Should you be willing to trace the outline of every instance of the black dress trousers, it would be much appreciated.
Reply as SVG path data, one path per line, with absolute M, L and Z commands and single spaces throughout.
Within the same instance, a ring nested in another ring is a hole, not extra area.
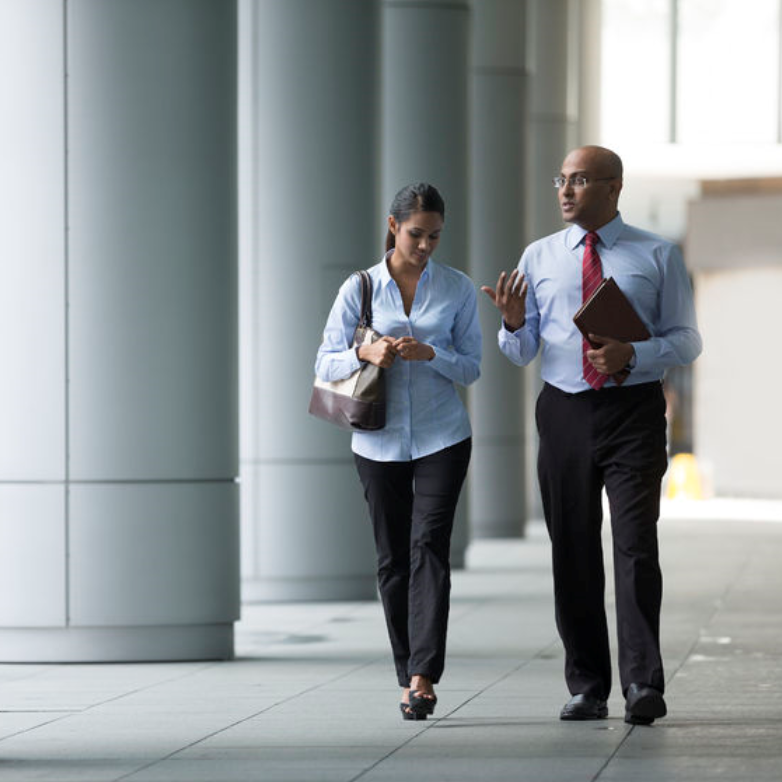
M 450 593 L 450 544 L 455 510 L 470 460 L 471 438 L 424 457 L 406 462 L 381 462 L 354 455 L 372 521 L 377 553 L 379 591 L 383 606 L 399 685 L 407 687 L 412 675 L 422 675 L 438 683 L 444 668 Z
M 607 699 L 611 688 L 611 665 L 604 597 L 605 582 L 601 536 L 603 487 L 608 497 L 612 529 L 620 678 L 623 694 L 633 681 L 665 690 L 659 638 L 659 623 L 662 594 L 657 535 L 661 481 L 667 466 L 665 404 L 660 382 L 568 394 L 546 383 L 537 401 L 536 418 L 540 439 L 538 470 L 545 517 L 551 540 L 557 626 L 565 649 L 565 679 L 571 694 L 585 693 Z

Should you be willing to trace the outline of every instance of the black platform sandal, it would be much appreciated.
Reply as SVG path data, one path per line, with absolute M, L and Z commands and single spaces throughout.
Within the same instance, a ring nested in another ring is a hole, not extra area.
M 412 711 L 425 717 L 430 714 L 433 714 L 437 701 L 437 696 L 433 694 L 429 695 L 427 694 L 421 695 L 422 690 L 410 690 L 409 697 L 410 702 L 409 706 Z
M 427 714 L 414 711 L 409 704 L 400 702 L 399 706 L 401 711 L 403 720 L 409 720 L 418 721 L 427 719 Z

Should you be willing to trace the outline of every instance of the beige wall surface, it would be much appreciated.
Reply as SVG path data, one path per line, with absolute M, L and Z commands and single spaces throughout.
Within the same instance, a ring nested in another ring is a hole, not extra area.
M 704 272 L 698 275 L 696 301 L 701 331 L 704 337 L 704 352 L 695 365 L 695 448 L 699 463 L 718 496 L 782 497 L 782 416 L 780 412 L 780 390 L 782 386 L 782 364 L 775 358 L 779 356 L 778 342 L 780 301 L 782 294 L 782 265 L 776 268 L 755 268 Z
M 706 197 L 691 204 L 686 251 L 688 266 L 694 270 L 696 301 L 700 328 L 704 341 L 704 352 L 695 364 L 694 426 L 695 451 L 700 467 L 716 495 L 770 498 L 782 498 L 782 418 L 779 399 L 782 386 L 782 364 L 778 361 L 779 316 L 782 298 L 782 193 L 747 186 L 745 193 L 722 189 L 714 196 L 705 187 Z

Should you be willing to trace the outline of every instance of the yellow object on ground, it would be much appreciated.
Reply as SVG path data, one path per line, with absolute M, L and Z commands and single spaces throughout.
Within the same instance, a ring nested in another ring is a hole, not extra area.
M 667 499 L 703 499 L 703 489 L 700 472 L 695 456 L 690 453 L 679 453 L 674 456 L 670 462 L 666 494 Z

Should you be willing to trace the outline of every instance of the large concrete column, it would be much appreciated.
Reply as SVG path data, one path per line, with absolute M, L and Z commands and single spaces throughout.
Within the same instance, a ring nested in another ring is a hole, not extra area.
M 243 207 L 242 308 L 242 477 L 243 595 L 245 600 L 344 600 L 376 597 L 375 561 L 370 522 L 351 453 L 349 434 L 307 415 L 315 356 L 329 309 L 342 281 L 354 270 L 375 264 L 383 252 L 376 239 L 385 216 L 377 207 L 376 172 L 379 39 L 379 6 L 371 0 L 252 0 L 241 5 L 242 25 L 249 32 L 242 39 L 243 142 L 241 153 Z
M 0 131 L 0 209 L 4 217 L 0 240 L 0 341 L 5 364 L 0 401 L 0 659 L 7 661 L 94 661 L 223 658 L 233 654 L 233 624 L 239 610 L 235 176 L 235 7 L 224 0 L 105 2 L 100 0 L 7 0 L 0 5 L 0 100 L 5 111 Z
M 529 86 L 529 139 L 527 159 L 527 229 L 528 242 L 564 227 L 550 179 L 558 173 L 566 151 L 579 145 L 600 143 L 600 0 L 527 0 L 528 10 L 527 39 Z
M 382 30 L 383 40 L 382 89 L 382 209 L 387 210 L 395 193 L 406 184 L 425 180 L 436 186 L 443 196 L 446 206 L 445 228 L 435 259 L 468 272 L 468 133 L 469 127 L 468 96 L 470 13 L 470 0 L 383 0 Z M 467 489 L 465 485 L 457 512 L 451 548 L 451 562 L 456 568 L 463 565 L 468 536 L 467 509 Z
M 571 47 L 569 66 L 573 88 L 578 90 L 576 129 L 574 144 L 601 144 L 601 122 L 602 22 L 602 0 L 570 0 L 571 6 L 569 14 L 571 18 L 570 24 L 576 37 L 576 45 Z
M 524 244 L 526 104 L 525 41 L 525 0 L 475 0 L 473 4 L 471 143 L 470 271 L 476 283 L 494 286 L 501 270 L 515 267 Z M 487 300 L 479 302 L 485 344 L 481 380 L 471 392 L 471 415 L 475 434 L 469 498 L 471 534 L 476 538 L 523 536 L 526 518 L 524 414 L 524 370 L 512 365 L 497 349 L 496 336 L 499 326 L 498 310 Z
M 572 54 L 578 51 L 579 29 L 573 24 L 574 0 L 528 0 L 527 49 L 529 102 L 528 127 L 529 136 L 526 161 L 526 243 L 561 229 L 563 225 L 551 179 L 559 172 L 566 152 L 577 143 L 578 61 Z M 525 399 L 528 509 L 531 518 L 543 518 L 536 470 L 538 441 L 534 417 L 535 404 L 541 387 L 539 358 L 526 371 Z
M 557 230 L 563 226 L 551 180 L 559 171 L 564 157 L 570 147 L 576 144 L 578 96 L 577 68 L 573 65 L 579 39 L 579 29 L 574 23 L 570 0 L 528 0 L 529 138 L 527 160 L 527 242 Z

